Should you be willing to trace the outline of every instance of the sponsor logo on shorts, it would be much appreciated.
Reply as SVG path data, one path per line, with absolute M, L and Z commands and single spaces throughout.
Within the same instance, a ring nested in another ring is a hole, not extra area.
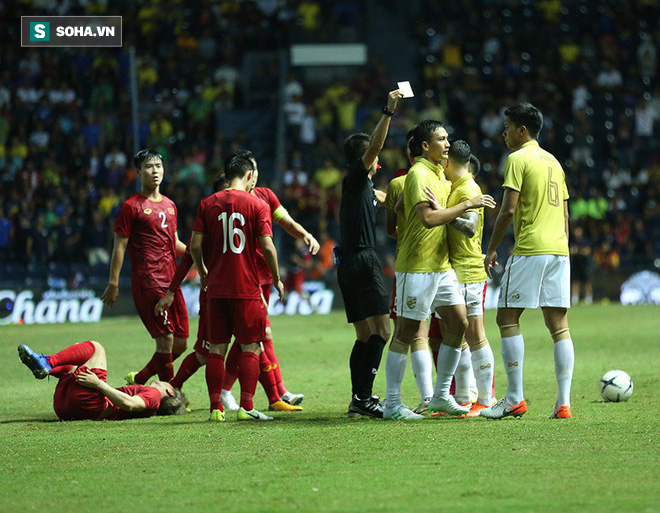
M 143 211 L 145 215 L 150 215 L 152 213 L 152 209 L 146 208 L 148 209 L 144 209 Z
M 512 293 L 511 295 L 511 299 L 514 300 L 519 300 L 520 298 L 520 294 L 518 293 Z
M 520 366 L 518 361 L 513 361 L 515 362 L 511 362 L 507 363 L 508 368 Z
M 479 306 L 480 302 L 478 301 L 474 301 L 470 302 L 466 305 L 470 307 Z
M 410 296 L 408 296 L 406 300 L 406 304 L 409 309 L 414 309 L 416 305 L 417 300 L 416 297 Z
M 490 364 L 481 365 L 480 368 L 481 370 L 485 370 L 486 369 L 491 368 L 491 364 L 489 363 Z M 517 362 L 516 363 L 517 365 Z

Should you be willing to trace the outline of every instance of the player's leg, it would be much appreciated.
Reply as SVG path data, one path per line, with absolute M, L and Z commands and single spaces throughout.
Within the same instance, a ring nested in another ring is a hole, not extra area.
M 277 391 L 278 399 L 283 401 L 291 405 L 296 406 L 300 404 L 304 399 L 304 394 L 296 394 L 289 391 L 284 384 L 281 370 L 281 366 L 275 352 L 273 342 L 272 329 L 270 325 L 270 320 L 268 319 L 266 328 L 265 339 L 263 343 L 263 351 L 262 355 L 263 365 L 267 365 L 266 360 L 270 363 L 271 370 Z
M 361 384 L 361 371 L 366 351 L 366 342 L 370 335 L 370 329 L 366 319 L 352 323 L 355 331 L 355 339 L 349 360 L 351 379 L 352 397 L 357 396 L 360 390 Z
M 233 306 L 230 300 L 222 299 L 207 299 L 205 320 L 200 318 L 200 322 L 205 321 L 209 345 L 209 350 L 207 358 L 205 375 L 210 401 L 210 421 L 224 421 L 224 411 L 221 394 L 225 371 L 225 357 L 232 334 L 233 324 Z
M 454 395 L 450 393 L 458 403 L 464 406 L 470 406 L 470 388 L 472 381 L 472 376 L 471 353 L 468 345 L 464 338 L 461 348 L 461 352 L 457 367 L 454 375 L 455 383 L 455 390 Z
M 574 348 L 569 329 L 567 317 L 567 310 L 563 308 L 543 307 L 542 309 L 546 326 L 550 332 L 554 342 L 554 349 L 553 347 L 555 366 L 555 371 L 558 390 L 553 418 L 572 418 L 570 397 L 571 387 L 574 365 Z
M 19 345 L 18 352 L 22 362 L 29 368 L 37 379 L 43 379 L 50 374 L 59 376 L 70 371 L 72 367 L 77 366 L 85 365 L 88 360 L 93 357 L 98 346 L 103 355 L 103 360 L 105 363 L 105 353 L 101 345 L 92 341 L 87 341 L 72 345 L 52 355 L 44 355 L 36 352 L 26 345 Z M 99 368 L 107 368 L 104 362 L 104 366 Z
M 433 312 L 430 319 L 429 326 L 429 344 L 432 354 L 433 363 L 437 371 L 437 362 L 438 352 L 443 339 L 443 332 L 446 328 L 443 330 L 441 319 Z
M 421 321 L 417 332 L 414 337 L 411 344 L 411 364 L 412 368 L 420 395 L 420 403 L 413 411 L 420 414 L 428 410 L 428 404 L 433 394 L 433 367 L 432 358 L 429 345 L 428 328 L 428 323 L 425 321 Z
M 361 398 L 373 396 L 373 383 L 381 363 L 383 350 L 391 335 L 391 322 L 387 313 L 368 317 L 366 320 L 369 327 L 370 335 L 366 342 L 365 352 L 361 368 L 360 389 L 357 394 Z
M 189 322 L 187 309 L 182 291 L 179 289 L 175 294 L 174 302 L 169 309 L 169 318 L 173 328 L 174 336 L 172 350 L 172 360 L 174 361 L 186 351 L 187 347 L 187 342 L 189 335 Z

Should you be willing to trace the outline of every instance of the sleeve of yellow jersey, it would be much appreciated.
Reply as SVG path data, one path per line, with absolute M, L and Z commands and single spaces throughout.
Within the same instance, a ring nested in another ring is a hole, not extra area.
M 397 202 L 400 195 L 402 191 L 403 186 L 403 182 L 400 180 L 392 180 L 388 186 L 385 202 L 384 204 L 387 209 L 394 211 Z
M 405 203 L 413 207 L 419 203 L 428 201 L 427 194 L 426 196 L 425 188 L 428 183 L 424 174 L 420 171 L 415 170 L 409 172 L 406 178 L 405 187 Z
M 563 184 L 563 200 L 565 201 L 569 199 L 570 198 L 566 183 L 565 174 L 562 169 L 562 173 L 564 177 Z
M 522 187 L 523 175 L 523 167 L 524 165 L 521 159 L 516 158 L 514 153 L 507 158 L 504 171 L 504 180 L 503 187 L 512 189 L 520 192 Z

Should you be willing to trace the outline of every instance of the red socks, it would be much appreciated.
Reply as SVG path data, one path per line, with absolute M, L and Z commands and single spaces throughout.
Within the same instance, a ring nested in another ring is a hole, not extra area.
M 169 382 L 174 378 L 172 358 L 172 353 L 159 353 L 155 352 L 148 364 L 135 376 L 135 384 L 145 384 L 154 374 L 158 374 L 160 380 Z
M 248 352 L 241 352 L 239 360 L 239 379 L 241 390 L 240 406 L 248 411 L 253 409 L 253 398 L 260 373 L 259 366 L 259 357 L 256 353 Z
M 227 356 L 225 367 L 225 376 L 222 389 L 230 391 L 238 378 L 239 374 L 239 362 L 241 351 L 240 344 L 234 342 Z
M 263 342 L 264 350 L 272 366 L 272 371 L 274 374 L 275 381 L 277 386 L 279 397 L 281 397 L 288 392 L 284 385 L 280 367 L 279 363 L 274 351 L 273 343 L 272 339 L 268 339 Z
M 210 405 L 210 411 L 217 410 L 224 411 L 222 405 L 221 396 L 222 386 L 225 374 L 225 357 L 215 353 L 209 353 L 206 368 L 206 380 L 209 393 Z M 191 355 L 194 356 L 195 352 Z
M 273 369 L 273 367 L 268 357 L 264 351 L 259 356 L 259 364 L 260 370 L 259 381 L 263 387 L 270 404 L 272 404 L 280 399 L 281 395 L 279 394 Z
M 48 362 L 53 368 L 65 365 L 70 365 L 81 366 L 92 357 L 95 351 L 95 345 L 90 341 L 86 341 L 82 343 L 72 345 L 54 354 L 47 357 Z
M 192 352 L 183 360 L 174 378 L 170 382 L 173 387 L 181 389 L 183 385 L 201 366 L 196 352 Z

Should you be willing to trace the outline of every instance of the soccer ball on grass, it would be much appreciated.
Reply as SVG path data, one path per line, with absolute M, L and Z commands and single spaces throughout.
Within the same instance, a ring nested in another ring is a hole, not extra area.
M 610 402 L 623 402 L 628 400 L 631 396 L 633 392 L 633 383 L 631 378 L 626 372 L 619 370 L 611 370 L 604 375 L 600 381 L 599 386 L 601 395 L 604 400 Z

